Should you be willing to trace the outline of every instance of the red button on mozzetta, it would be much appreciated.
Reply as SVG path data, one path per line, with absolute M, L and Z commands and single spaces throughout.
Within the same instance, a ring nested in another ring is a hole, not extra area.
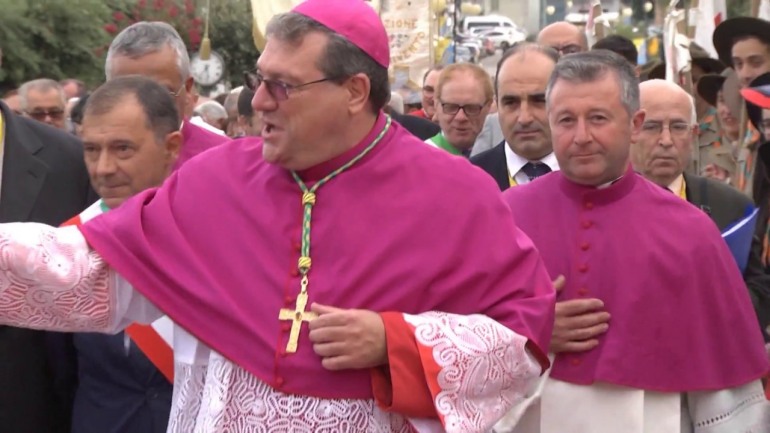
M 588 292 L 587 288 L 583 287 L 580 287 L 582 288 L 578 289 L 577 294 L 580 296 L 585 296 L 589 293 Z
M 584 207 L 589 210 L 593 209 L 594 206 L 592 202 L 589 201 L 584 203 Z
M 578 358 L 573 358 L 570 360 L 570 364 L 573 366 L 578 366 L 583 362 Z
M 299 270 L 295 268 L 291 270 L 290 275 L 293 277 L 298 277 L 299 275 Z
M 586 251 L 590 249 L 590 244 L 587 242 L 582 242 L 580 246 L 581 250 Z
M 279 387 L 281 387 L 284 383 L 284 379 L 281 377 L 277 377 L 275 381 L 276 385 Z
M 588 229 L 592 227 L 593 223 L 592 221 L 587 221 L 587 220 L 582 222 L 582 226 L 584 229 Z
M 582 273 L 583 273 L 587 272 L 589 268 L 587 264 L 581 264 L 580 266 L 579 264 L 578 271 Z

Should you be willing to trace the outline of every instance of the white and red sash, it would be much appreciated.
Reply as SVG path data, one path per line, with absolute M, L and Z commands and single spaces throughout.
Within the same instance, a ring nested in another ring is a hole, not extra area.
M 165 316 L 149 325 L 134 323 L 125 329 L 126 334 L 169 381 L 174 384 L 173 330 L 173 322 Z M 78 215 L 67 221 L 61 226 L 78 226 L 109 210 L 101 199 Z

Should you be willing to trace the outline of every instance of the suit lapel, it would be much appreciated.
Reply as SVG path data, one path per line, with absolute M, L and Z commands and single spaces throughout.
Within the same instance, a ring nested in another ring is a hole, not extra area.
M 2 184 L 0 192 L 0 222 L 7 222 L 24 221 L 28 219 L 46 178 L 48 166 L 35 156 L 43 147 L 39 139 L 28 130 L 1 102 L 0 107 L 6 126 L 4 157 L 2 177 Z
M 687 201 L 693 204 L 698 207 L 702 206 L 703 197 L 701 197 L 701 188 L 697 184 L 696 180 L 691 177 L 686 173 L 683 173 L 685 184 L 685 190 Z
M 509 178 L 505 150 L 506 143 L 503 141 L 494 148 L 494 157 L 492 169 L 492 174 L 502 192 L 510 187 Z

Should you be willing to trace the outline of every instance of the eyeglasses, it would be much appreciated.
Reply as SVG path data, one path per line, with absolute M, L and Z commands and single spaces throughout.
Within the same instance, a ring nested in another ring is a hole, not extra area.
M 582 49 L 579 45 L 575 44 L 566 44 L 568 45 L 558 46 L 551 46 L 551 49 L 552 48 L 561 54 L 564 55 L 572 54 L 580 52 Z
M 60 109 L 54 109 L 50 110 L 42 110 L 24 111 L 28 116 L 34 119 L 39 121 L 43 121 L 49 117 L 53 120 L 58 120 L 62 119 L 64 114 L 64 110 Z
M 444 113 L 451 115 L 457 115 L 462 108 L 467 117 L 478 116 L 482 111 L 486 104 L 486 102 L 483 104 L 471 104 L 461 105 L 453 103 L 443 103 L 442 101 L 441 105 Z
M 690 132 L 691 128 L 690 124 L 683 122 L 674 122 L 668 124 L 668 129 L 672 137 L 682 138 Z M 664 123 L 660 122 L 650 121 L 648 122 L 644 122 L 641 129 L 643 133 L 656 136 L 662 134 L 664 126 Z
M 170 95 L 175 98 L 178 97 L 185 88 L 185 83 L 183 82 L 179 89 L 175 92 L 171 91 L 170 89 L 168 90 Z
M 288 99 L 289 93 L 314 84 L 335 80 L 336 78 L 329 77 L 297 85 L 291 85 L 278 80 L 274 80 L 264 79 L 260 73 L 255 71 L 248 71 L 244 73 L 244 80 L 247 88 L 254 92 L 264 83 L 271 97 L 280 102 Z

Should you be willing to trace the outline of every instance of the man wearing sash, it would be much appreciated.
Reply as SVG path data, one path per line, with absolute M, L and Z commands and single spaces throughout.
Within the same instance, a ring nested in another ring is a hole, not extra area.
M 549 47 L 528 43 L 521 43 L 506 51 L 498 64 L 495 85 L 499 117 L 505 140 L 493 148 L 471 158 L 471 162 L 483 169 L 492 176 L 503 191 L 513 186 L 525 184 L 544 174 L 558 170 L 558 162 L 553 153 L 549 126 L 545 109 L 545 92 L 548 79 L 558 58 L 558 53 Z
M 64 225 L 80 225 L 105 212 L 118 207 L 127 199 L 145 189 L 158 186 L 169 174 L 176 161 L 183 140 L 179 127 L 181 120 L 172 97 L 162 86 L 147 78 L 128 76 L 112 79 L 91 95 L 83 118 L 83 133 L 85 161 L 93 187 L 100 197 L 98 201 Z M 79 377 L 73 414 L 73 433 L 161 433 L 166 430 L 171 404 L 173 376 L 173 358 L 170 320 L 163 318 L 148 326 L 134 324 L 116 335 L 85 333 L 76 334 L 74 340 L 78 356 Z
M 219 146 L 187 162 L 158 189 L 146 191 L 79 227 L 55 229 L 35 224 L 0 225 L 0 321 L 16 325 L 74 331 L 114 331 L 134 321 L 151 322 L 166 313 L 174 322 L 175 389 L 169 432 L 216 432 L 419 431 L 486 432 L 509 409 L 517 404 L 548 365 L 546 353 L 553 320 L 554 291 L 541 260 L 529 239 L 518 229 L 492 180 L 460 159 L 421 143 L 381 112 L 388 98 L 388 38 L 376 12 L 360 0 L 307 0 L 289 13 L 273 17 L 251 87 L 255 89 L 253 104 L 263 122 L 262 139 L 243 139 Z M 435 225 L 437 214 L 449 232 Z

